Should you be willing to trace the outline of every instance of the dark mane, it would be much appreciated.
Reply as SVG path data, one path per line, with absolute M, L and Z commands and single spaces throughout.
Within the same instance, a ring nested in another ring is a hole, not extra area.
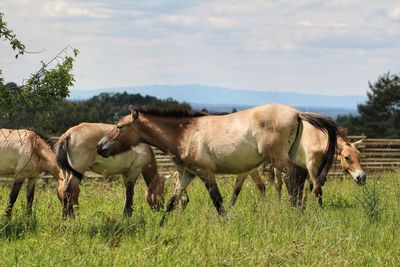
M 348 137 L 347 138 L 348 132 L 347 128 L 345 128 L 339 127 L 338 137 L 340 137 L 348 144 L 350 144 L 350 141 Z
M 33 129 L 28 129 L 33 132 L 43 141 L 54 151 L 55 146 L 56 142 L 56 141 L 52 139 L 52 138 L 40 133 L 37 131 Z
M 193 111 L 185 109 L 180 109 L 165 107 L 145 106 L 133 106 L 132 109 L 135 109 L 144 114 L 152 115 L 164 117 L 173 117 L 177 118 L 182 117 L 200 117 L 208 115 L 207 113 L 201 112 Z

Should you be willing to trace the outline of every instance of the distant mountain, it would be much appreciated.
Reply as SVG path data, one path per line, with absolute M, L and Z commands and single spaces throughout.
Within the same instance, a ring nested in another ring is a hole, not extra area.
M 162 85 L 151 85 L 149 86 L 108 88 L 93 90 L 72 90 L 70 100 L 81 100 L 86 99 L 104 92 L 116 92 L 139 93 L 143 95 L 149 95 L 164 99 L 170 97 L 179 101 L 184 101 L 188 102 L 195 108 L 205 108 L 211 111 L 231 111 L 234 107 L 238 110 L 249 107 L 269 103 L 281 103 L 301 108 L 303 110 L 308 110 L 330 115 L 334 116 L 338 114 L 356 113 L 357 104 L 361 103 L 366 101 L 366 97 L 353 95 L 349 96 L 333 96 L 287 92 L 257 91 L 232 89 L 199 85 L 182 85 L 178 86 Z

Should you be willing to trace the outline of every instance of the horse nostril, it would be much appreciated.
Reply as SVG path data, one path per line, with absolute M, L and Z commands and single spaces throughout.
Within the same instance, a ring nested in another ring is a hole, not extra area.
M 360 174 L 356 177 L 357 184 L 358 183 L 360 185 L 364 185 L 365 183 L 366 178 L 366 174 L 364 173 Z

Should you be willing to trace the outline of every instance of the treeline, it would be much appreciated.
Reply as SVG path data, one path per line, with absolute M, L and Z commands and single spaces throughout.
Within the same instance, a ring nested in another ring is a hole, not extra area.
M 358 105 L 358 116 L 352 115 L 338 116 L 337 123 L 343 127 L 347 128 L 350 135 L 365 135 L 372 138 L 400 138 L 400 74 L 392 74 L 388 72 L 380 76 L 377 81 L 373 83 L 369 83 L 370 90 L 367 94 L 368 99 L 366 103 Z
M 187 103 L 181 103 L 170 98 L 165 100 L 162 100 L 152 96 L 143 96 L 139 94 L 128 94 L 127 92 L 114 94 L 104 93 L 83 101 L 66 101 L 62 102 L 56 106 L 37 108 L 27 108 L 22 105 L 10 116 L 0 116 L 0 128 L 32 128 L 42 133 L 50 135 L 58 135 L 63 133 L 69 128 L 82 122 L 95 122 L 114 123 L 123 116 L 128 114 L 130 105 L 141 105 L 158 106 L 181 109 L 189 111 L 192 107 Z

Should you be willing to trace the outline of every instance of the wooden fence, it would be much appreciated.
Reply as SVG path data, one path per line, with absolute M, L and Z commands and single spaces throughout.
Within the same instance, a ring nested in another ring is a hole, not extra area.
M 400 170 L 400 139 L 378 139 L 366 138 L 362 144 L 358 148 L 361 153 L 361 159 L 363 168 L 367 174 L 385 171 L 389 171 Z M 166 176 L 172 174 L 176 169 L 174 164 L 168 155 L 166 155 L 154 147 L 154 150 L 160 174 Z M 339 176 L 344 174 L 341 170 L 339 162 L 335 162 L 330 171 L 329 175 Z M 52 177 L 48 175 L 43 175 L 41 177 L 43 184 L 49 184 Z M 0 178 L 0 184 L 9 183 L 11 182 L 11 178 Z M 366 137 L 364 136 L 351 136 L 349 137 L 352 142 Z M 97 178 L 101 176 L 90 172 L 84 173 L 88 177 Z

